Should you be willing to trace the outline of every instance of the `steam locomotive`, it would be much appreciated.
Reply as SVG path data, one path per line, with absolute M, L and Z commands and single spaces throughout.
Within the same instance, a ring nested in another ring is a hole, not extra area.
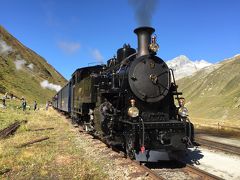
M 191 146 L 194 139 L 194 128 L 187 115 L 188 111 L 184 104 L 182 93 L 178 92 L 173 72 L 162 59 L 155 55 L 159 47 L 156 41 L 156 37 L 152 35 L 155 30 L 151 27 L 140 27 L 134 30 L 138 38 L 138 52 L 128 44 L 117 50 L 117 56 L 108 60 L 106 65 L 98 65 L 80 68 L 75 71 L 69 81 L 53 98 L 53 107 L 70 115 L 75 122 L 82 124 L 85 130 L 96 133 L 113 145 L 119 145 L 123 147 L 129 157 L 142 162 L 156 162 L 162 160 L 171 160 L 177 152 L 185 152 L 189 146 Z

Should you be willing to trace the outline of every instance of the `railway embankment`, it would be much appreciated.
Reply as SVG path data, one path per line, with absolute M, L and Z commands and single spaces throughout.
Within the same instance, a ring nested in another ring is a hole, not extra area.
M 0 179 L 75 179 L 107 179 L 108 175 L 104 170 L 101 163 L 105 163 L 104 160 L 100 161 L 97 161 L 88 157 L 87 153 L 82 144 L 77 142 L 81 140 L 76 130 L 66 118 L 54 110 L 50 108 L 46 111 L 43 107 L 36 111 L 30 110 L 23 111 L 22 109 L 18 109 L 16 104 L 8 102 L 7 104 L 7 108 L 0 108 L 0 131 L 12 124 L 17 120 L 21 121 L 26 119 L 26 123 L 21 123 L 17 130 L 6 137 L 0 139 Z

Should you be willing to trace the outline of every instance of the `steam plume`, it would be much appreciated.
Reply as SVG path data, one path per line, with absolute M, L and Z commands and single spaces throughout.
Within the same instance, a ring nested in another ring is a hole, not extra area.
M 19 70 L 23 69 L 23 68 L 26 63 L 27 62 L 23 59 L 19 59 L 15 61 L 14 62 L 17 70 Z
M 32 63 L 27 66 L 27 67 L 31 69 L 32 71 L 34 66 Z
M 40 84 L 42 88 L 47 89 L 45 88 L 52 90 L 54 90 L 58 92 L 61 88 L 61 87 L 62 86 L 51 83 L 49 83 L 48 80 L 45 80 L 40 83 Z
M 133 8 L 135 12 L 135 16 L 138 24 L 140 26 L 151 26 L 151 22 L 152 16 L 155 10 L 156 6 L 158 2 L 158 0 L 129 0 L 129 3 Z
M 0 55 L 4 55 L 4 56 L 9 54 L 9 53 L 13 51 L 12 47 L 7 45 L 5 41 L 1 39 L 1 36 L 0 38 Z

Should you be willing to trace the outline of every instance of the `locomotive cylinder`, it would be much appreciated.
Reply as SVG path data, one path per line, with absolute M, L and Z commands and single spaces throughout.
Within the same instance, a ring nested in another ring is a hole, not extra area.
M 139 57 L 144 55 L 148 55 L 149 53 L 149 45 L 151 42 L 151 36 L 154 31 L 155 33 L 155 29 L 151 27 L 139 27 L 134 30 L 134 33 L 136 33 L 138 38 L 138 53 L 137 57 Z

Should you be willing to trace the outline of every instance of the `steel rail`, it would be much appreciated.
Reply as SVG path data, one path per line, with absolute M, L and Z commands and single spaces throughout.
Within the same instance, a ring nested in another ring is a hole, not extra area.
M 219 150 L 233 154 L 238 155 L 240 156 L 240 147 L 235 146 L 227 144 L 222 143 L 209 140 L 203 139 L 204 138 L 195 137 L 195 141 L 201 145 L 199 146 L 209 147 L 213 149 L 215 149 Z
M 200 177 L 199 178 L 199 179 L 208 180 L 221 180 L 223 179 L 219 177 L 207 172 L 196 167 L 192 165 L 186 164 L 186 168 L 185 166 L 182 170 L 187 173 L 195 174 Z
M 17 121 L 7 127 L 0 131 L 0 139 L 6 138 L 8 136 L 13 133 L 19 128 L 20 124 L 20 123 L 21 122 Z

